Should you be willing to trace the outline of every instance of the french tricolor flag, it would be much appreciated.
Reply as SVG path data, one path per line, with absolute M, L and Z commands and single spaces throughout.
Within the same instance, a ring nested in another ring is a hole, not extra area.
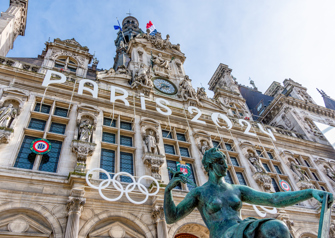
M 150 31 L 150 35 L 154 35 L 153 36 L 157 33 L 157 31 L 155 27 L 151 21 L 150 20 L 148 24 L 147 22 L 146 29 L 149 29 Z

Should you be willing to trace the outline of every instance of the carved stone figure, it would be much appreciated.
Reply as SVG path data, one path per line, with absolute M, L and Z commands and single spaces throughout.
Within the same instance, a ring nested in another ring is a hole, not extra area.
M 300 181 L 310 182 L 310 180 L 306 174 L 306 172 L 302 169 L 301 168 L 294 160 L 291 160 L 290 162 L 290 166 L 291 170 L 295 173 L 298 178 L 299 182 Z
M 91 120 L 85 119 L 81 121 L 79 127 L 79 140 L 85 142 L 90 142 L 91 140 L 91 138 L 94 127 L 90 121 Z
M 119 74 L 127 74 L 128 75 L 129 74 L 129 70 L 127 69 L 125 65 L 122 65 L 118 66 L 116 73 Z
M 257 219 L 250 217 L 242 220 L 241 215 L 241 209 L 243 201 L 255 205 L 279 207 L 291 206 L 313 197 L 322 203 L 324 196 L 328 195 L 330 198 L 327 205 L 331 205 L 333 201 L 333 194 L 319 190 L 311 189 L 281 193 L 266 193 L 255 190 L 247 186 L 230 184 L 224 182 L 224 176 L 226 176 L 228 166 L 226 162 L 226 156 L 215 147 L 205 152 L 202 163 L 209 175 L 208 181 L 203 185 L 195 188 L 189 192 L 185 198 L 176 206 L 173 200 L 172 189 L 185 181 L 185 177 L 182 172 L 173 171 L 173 176 L 169 183 L 166 187 L 164 197 L 164 209 L 166 221 L 169 224 L 175 223 L 185 217 L 197 208 L 210 232 L 210 237 L 221 238 L 287 238 L 291 237 L 289 229 L 283 222 L 272 218 Z
M 198 88 L 197 91 L 197 98 L 200 100 L 204 100 L 208 99 L 208 97 L 204 87 L 200 87 L 202 88 Z
M 102 78 L 108 76 L 110 76 L 115 73 L 115 70 L 111 67 L 108 71 L 107 69 L 102 71 L 97 71 L 97 78 Z
M 291 122 L 288 118 L 286 114 L 284 114 L 286 113 L 282 114 L 281 118 L 282 118 L 287 128 L 290 129 L 292 127 L 292 123 Z
M 153 56 L 153 61 L 154 65 L 159 66 L 157 67 L 163 68 L 167 70 L 171 69 L 170 68 L 170 64 L 168 60 L 164 60 L 162 57 L 162 54 L 160 53 L 159 52 L 158 56 Z
M 209 150 L 211 147 L 208 142 L 207 140 L 201 140 L 200 145 L 199 143 L 198 147 L 202 155 L 203 156 L 207 150 Z
M 184 79 L 181 81 L 179 85 L 180 89 L 180 97 L 185 100 L 187 100 L 189 98 L 197 99 L 197 95 L 193 87 L 192 88 L 191 79 L 190 80 L 189 76 L 185 75 Z
M 335 173 L 333 169 L 327 166 L 325 166 L 326 175 L 334 182 L 335 182 Z
M 267 173 L 264 167 L 261 162 L 260 158 L 253 153 L 254 152 L 249 152 L 248 157 L 249 162 L 250 162 L 253 167 L 255 172 L 258 173 Z
M 151 78 L 150 68 L 147 69 L 145 65 L 145 64 L 142 63 L 140 66 L 140 69 L 136 73 L 134 77 L 134 81 L 131 86 L 131 88 L 138 88 L 138 86 L 147 86 L 151 88 L 153 87 L 153 84 Z
M 12 122 L 15 118 L 17 114 L 17 110 L 13 107 L 13 104 L 9 104 L 8 106 L 5 106 L 0 109 L 0 127 L 9 128 Z
M 153 130 L 149 129 L 147 134 L 144 140 L 144 144 L 145 144 L 144 148 L 144 152 L 148 153 L 159 154 L 161 154 L 160 153 L 156 138 Z

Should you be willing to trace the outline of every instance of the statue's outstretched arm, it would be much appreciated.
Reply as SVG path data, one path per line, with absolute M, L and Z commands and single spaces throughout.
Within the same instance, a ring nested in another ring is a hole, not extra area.
M 174 223 L 183 218 L 192 212 L 197 205 L 197 201 L 198 202 L 195 189 L 194 189 L 186 195 L 186 196 L 183 201 L 181 201 L 176 207 L 173 200 L 172 193 L 172 189 L 176 186 L 181 182 L 181 179 L 177 177 L 174 177 L 167 186 L 165 190 L 164 199 L 164 209 L 166 221 L 169 225 L 170 224 Z
M 323 198 L 327 193 L 329 196 L 329 204 L 333 203 L 333 194 L 324 191 L 313 189 L 308 189 L 299 191 L 285 192 L 270 193 L 260 192 L 246 186 L 238 186 L 241 193 L 241 197 L 242 201 L 252 204 L 258 205 L 262 205 L 276 207 L 281 207 L 290 206 L 294 205 L 298 203 L 314 197 L 316 199 L 322 204 Z

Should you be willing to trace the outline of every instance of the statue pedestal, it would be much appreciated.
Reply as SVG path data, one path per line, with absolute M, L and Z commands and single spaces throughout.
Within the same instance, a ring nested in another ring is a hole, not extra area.
M 161 180 L 160 168 L 164 162 L 165 160 L 165 156 L 151 153 L 144 153 L 142 160 L 151 170 L 151 176 L 158 180 Z
M 265 189 L 266 193 L 267 192 L 271 190 L 272 181 L 271 178 L 268 174 L 264 173 L 256 172 L 253 176 L 254 180 Z
M 73 140 L 72 143 L 72 149 L 74 153 L 75 151 L 77 158 L 77 163 L 75 168 L 75 172 L 84 173 L 86 173 L 86 163 L 87 157 L 92 155 L 93 151 L 95 150 L 96 144 L 94 143 L 84 142 L 77 140 Z
M 8 142 L 9 144 L 9 141 L 11 137 L 11 136 L 13 133 L 13 129 L 3 128 L 1 128 L 0 131 L 0 144 L 3 143 L 7 144 Z

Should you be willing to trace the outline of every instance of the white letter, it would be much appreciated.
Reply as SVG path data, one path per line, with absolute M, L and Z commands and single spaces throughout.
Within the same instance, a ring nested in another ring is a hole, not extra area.
M 197 114 L 191 121 L 203 124 L 206 124 L 206 122 L 198 120 L 202 114 L 202 113 L 198 108 L 193 106 L 189 106 L 188 109 L 189 113 L 192 114 L 193 114 L 193 110 L 194 110 L 198 113 Z
M 129 103 L 126 99 L 128 96 L 128 92 L 125 90 L 121 88 L 113 86 L 111 86 L 111 96 L 110 100 L 113 104 L 114 103 L 116 99 L 117 101 L 118 99 L 123 101 L 127 107 L 128 105 L 129 107 Z M 120 91 L 124 94 L 120 96 L 118 96 L 114 95 L 116 94 L 116 88 L 119 92 Z
M 146 107 L 145 102 L 146 98 L 145 98 L 143 93 L 140 93 L 141 108 L 142 110 L 146 110 Z
M 87 79 L 81 79 L 79 83 L 78 94 L 83 95 L 83 90 L 90 92 L 94 98 L 97 98 L 98 96 L 98 84 L 95 82 L 91 80 Z M 93 84 L 93 90 L 89 88 L 84 86 L 85 82 L 86 83 L 88 82 L 92 84 Z
M 167 116 L 172 114 L 172 112 L 170 108 L 166 106 L 167 105 L 169 105 L 169 102 L 164 99 L 160 98 L 156 98 L 156 100 L 155 100 L 157 105 L 167 110 L 165 111 L 167 112 L 162 111 L 161 109 L 156 107 L 156 110 L 160 113 Z M 163 102 L 164 104 L 161 103 Z M 166 105 L 164 105 L 165 103 Z
M 266 134 L 271 137 L 275 142 L 276 140 L 276 139 L 273 134 L 271 130 L 268 128 L 266 132 L 265 130 L 261 124 L 259 123 L 257 123 L 258 126 L 262 133 L 263 132 L 265 134 Z
M 58 84 L 66 82 L 66 76 L 63 74 L 62 73 L 51 70 L 47 70 L 47 71 L 45 75 L 44 82 L 43 80 L 42 86 L 46 87 L 50 84 L 58 83 Z M 62 79 L 56 80 L 51 80 L 52 73 L 53 74 L 58 76 Z
M 253 136 L 258 136 L 254 133 L 250 132 L 251 126 L 251 124 L 247 121 L 243 119 L 239 119 L 239 124 L 243 127 L 244 127 L 243 123 L 245 123 L 247 126 L 246 130 L 244 132 L 245 134 Z
M 222 119 L 227 123 L 228 127 L 228 129 L 231 129 L 232 127 L 232 123 L 226 115 L 219 113 L 213 113 L 211 117 L 213 122 L 214 122 L 214 124 L 218 126 L 220 128 L 225 128 L 224 126 L 220 126 L 218 122 L 219 117 L 221 117 L 221 119 Z

